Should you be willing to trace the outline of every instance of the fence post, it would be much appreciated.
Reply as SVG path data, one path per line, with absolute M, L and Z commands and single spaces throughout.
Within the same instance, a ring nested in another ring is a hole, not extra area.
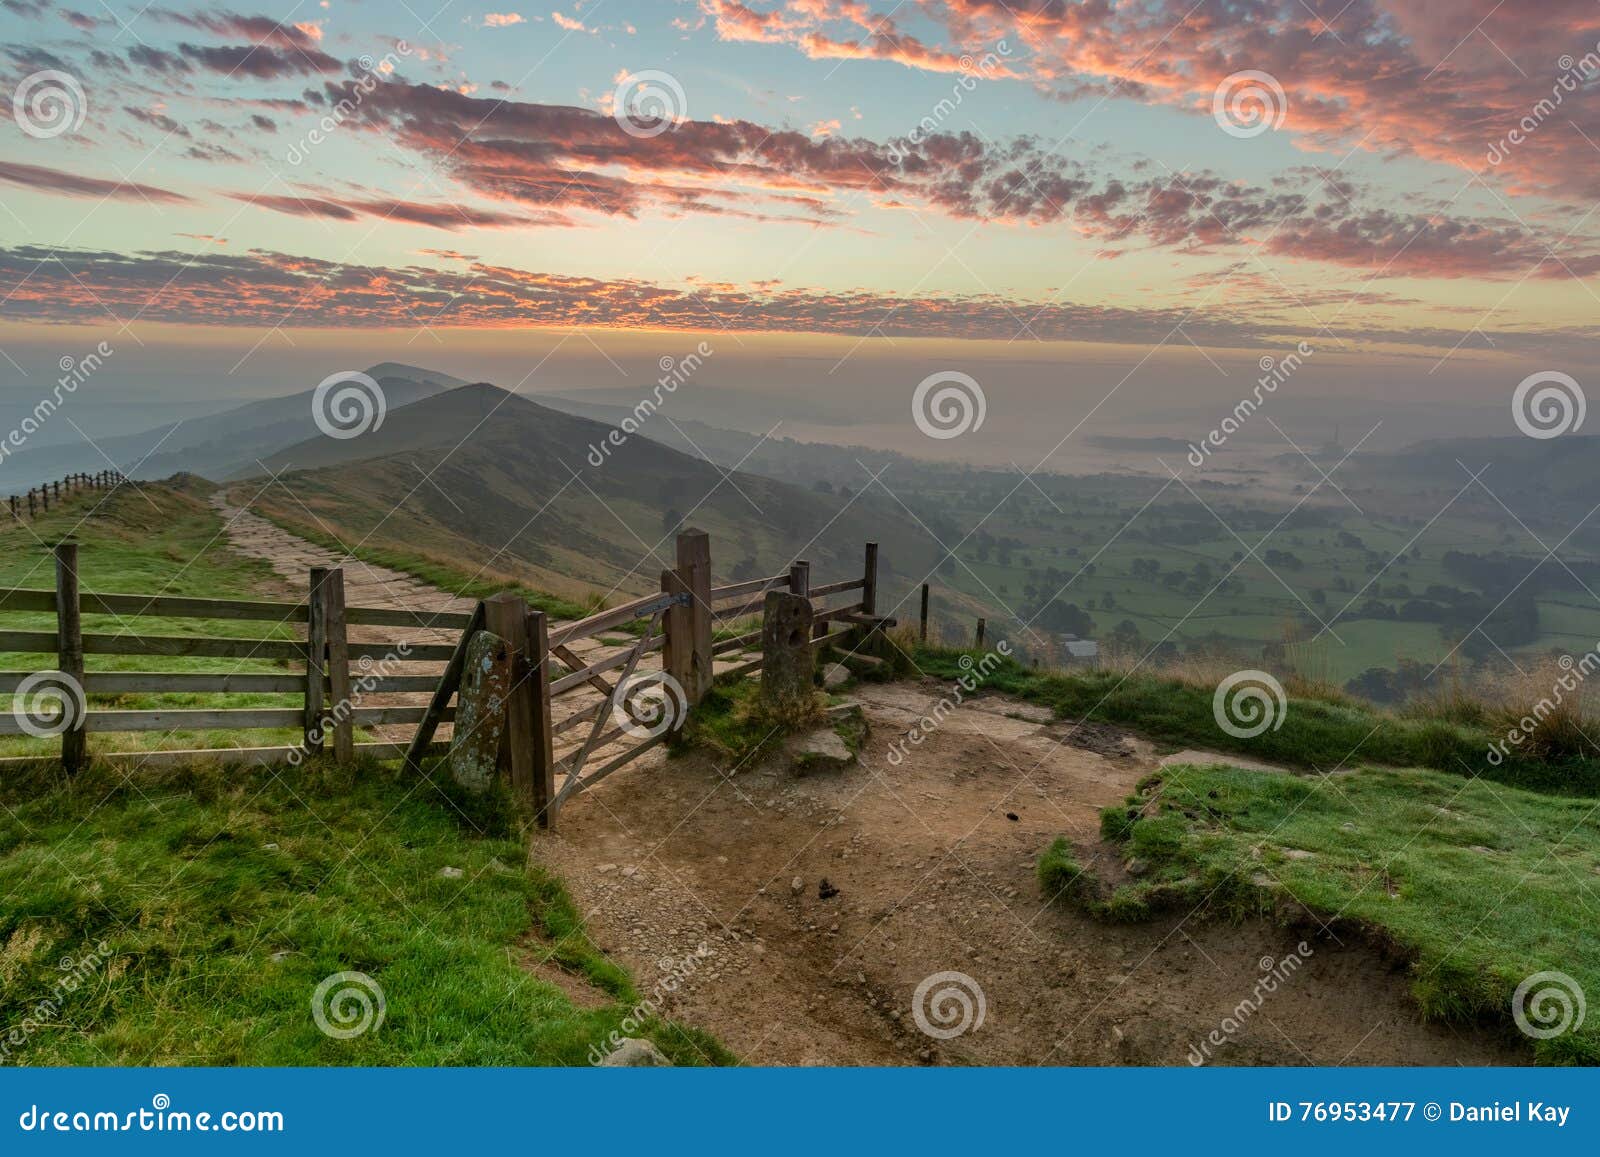
M 48 484 L 40 487 L 39 490 L 42 502 L 43 511 L 47 513 L 50 507 L 50 498 Z
M 980 649 L 984 646 L 985 638 L 986 620 L 983 618 L 978 618 L 976 622 L 975 641 L 975 647 Z
M 928 636 L 930 590 L 929 583 L 925 582 L 921 585 L 920 603 L 919 634 L 921 643 L 926 644 Z
M 527 615 L 527 635 L 531 670 L 530 679 L 534 702 L 531 718 L 532 728 L 530 747 L 532 758 L 532 803 L 537 823 L 548 830 L 556 824 L 553 740 L 551 708 L 548 624 L 546 613 L 540 610 L 530 610 Z
M 686 639 L 689 656 L 685 669 L 689 681 L 683 683 L 687 705 L 698 704 L 711 687 L 713 676 L 713 619 L 711 605 L 711 560 L 708 534 L 704 530 L 690 529 L 680 533 L 676 539 L 677 571 L 690 597 L 687 614 L 678 620 L 687 628 L 681 639 Z
M 304 720 L 304 745 L 308 754 L 320 753 L 323 746 L 322 722 L 323 708 L 324 661 L 327 647 L 326 612 L 324 589 L 328 573 L 327 567 L 311 567 L 309 571 L 306 684 Z
M 686 695 L 693 682 L 692 665 L 693 659 L 692 623 L 689 605 L 683 604 L 669 607 L 663 615 L 663 633 L 662 666 L 663 672 L 685 690 Z M 663 594 L 682 595 L 688 593 L 688 585 L 676 569 L 664 569 L 661 573 L 660 586 Z
M 19 517 L 18 500 L 17 496 L 13 494 L 9 498 L 10 512 L 14 520 Z
M 342 765 L 351 762 L 354 756 L 352 712 L 355 706 L 352 697 L 343 572 L 342 568 L 334 568 L 327 571 L 322 587 L 325 630 L 327 638 L 327 657 L 334 732 L 334 754 L 336 762 Z
M 87 704 L 84 690 L 84 656 L 80 609 L 77 543 L 61 542 L 54 546 L 56 569 L 56 606 L 58 621 L 58 668 L 67 678 L 74 703 L 62 705 L 72 716 L 70 725 L 62 734 L 61 758 L 64 771 L 69 775 L 77 773 L 86 763 L 87 750 L 84 711 L 78 709 Z
M 789 579 L 790 593 L 804 597 L 809 597 L 810 563 L 806 560 L 798 560 L 790 566 Z
M 30 520 L 36 517 L 35 492 L 31 487 L 27 494 L 28 506 L 28 511 Z
M 533 682 L 544 679 L 544 671 L 531 661 L 528 633 L 530 612 L 524 599 L 508 591 L 500 591 L 486 600 L 484 629 L 506 642 L 510 656 L 511 670 L 510 690 L 506 697 L 506 722 L 497 759 L 497 768 L 506 778 L 514 797 L 530 806 L 535 804 L 534 747 L 536 728 L 537 693 Z
M 862 613 L 869 616 L 876 614 L 878 543 L 869 541 L 865 546 L 865 562 L 862 593 Z

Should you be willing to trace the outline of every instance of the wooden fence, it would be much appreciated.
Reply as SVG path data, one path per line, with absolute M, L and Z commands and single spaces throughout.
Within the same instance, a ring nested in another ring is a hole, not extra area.
M 436 739 L 440 725 L 452 722 L 470 640 L 483 629 L 507 641 L 513 677 L 498 762 L 514 793 L 547 826 L 562 803 L 668 738 L 717 680 L 738 679 L 761 669 L 760 631 L 740 624 L 760 614 L 767 591 L 780 590 L 806 596 L 816 609 L 815 643 L 828 644 L 876 623 L 877 546 L 867 543 L 862 577 L 812 587 L 809 563 L 798 561 L 782 574 L 713 587 L 709 536 L 692 530 L 677 536 L 676 567 L 662 571 L 660 590 L 573 622 L 554 622 L 509 591 L 483 600 L 471 611 L 425 611 L 346 606 L 342 569 L 311 568 L 306 601 L 298 603 L 80 591 L 76 543 L 57 544 L 55 589 L 0 589 L 0 612 L 53 613 L 55 631 L 0 630 L 0 652 L 56 655 L 57 670 L 82 698 L 61 734 L 61 762 L 70 774 L 87 762 L 87 735 L 122 732 L 297 728 L 301 742 L 276 746 L 96 753 L 96 757 L 155 764 L 212 760 L 268 765 L 323 751 L 331 736 L 332 756 L 342 763 L 360 754 L 412 764 L 445 748 Z M 89 707 L 89 696 L 160 693 L 299 695 L 300 706 L 115 710 Z M 137 671 L 85 671 L 84 655 L 154 656 L 278 661 L 295 669 L 281 673 Z M 150 616 L 214 622 L 255 621 L 293 628 L 294 639 L 135 634 L 137 619 Z M 349 637 L 354 626 L 444 629 L 460 635 L 456 643 L 357 642 Z M 411 742 L 354 742 L 356 728 L 417 724 Z M 662 717 L 642 720 L 627 697 L 636 679 L 661 697 Z M 361 706 L 371 694 L 432 693 L 426 706 Z M 0 672 L 0 695 L 25 691 L 44 671 Z M 0 735 L 36 734 L 21 707 L 0 716 Z M 119 631 L 84 632 L 83 615 L 113 616 Z M 443 663 L 443 674 L 393 673 L 389 664 Z M 642 672 L 641 662 L 659 652 L 660 668 Z
M 64 490 L 67 495 L 81 491 L 113 490 L 127 479 L 117 470 L 106 470 L 94 473 L 72 473 L 59 480 L 32 488 L 24 495 L 9 495 L 9 509 L 13 519 L 20 519 L 24 514 L 31 519 L 49 511 L 52 499 L 59 505 Z

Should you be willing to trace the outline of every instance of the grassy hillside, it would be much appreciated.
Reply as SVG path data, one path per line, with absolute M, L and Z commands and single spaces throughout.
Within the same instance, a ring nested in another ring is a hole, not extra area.
M 583 1065 L 641 998 L 627 975 L 596 951 L 559 883 L 528 863 L 520 840 L 466 823 L 433 787 L 373 764 L 336 772 L 312 763 L 294 769 L 142 773 L 137 784 L 105 769 L 89 769 L 72 789 L 45 790 L 30 781 L 0 787 L 0 1029 L 34 1026 L 0 1055 L 0 1064 L 143 1065 Z M 363 972 L 382 991 L 383 1021 L 349 1040 L 326 1035 L 313 1017 L 313 995 L 324 978 L 340 972 Z M 678 1064 L 726 1063 L 728 1054 L 702 1035 L 653 1020 L 630 1035 L 651 1037 Z M 568 971 L 595 993 L 583 1008 L 534 968 Z M 54 1015 L 39 1016 L 40 1001 L 57 1004 Z
M 688 524 L 707 530 L 712 537 L 714 570 L 719 580 L 781 572 L 795 556 L 810 558 L 818 582 L 860 574 L 863 542 L 876 538 L 888 568 L 920 575 L 932 564 L 933 543 L 903 516 L 893 517 L 880 505 L 863 505 L 741 472 L 729 475 L 707 462 L 637 436 L 607 447 L 611 427 L 540 406 L 492 386 L 475 384 L 390 412 L 381 427 L 345 442 L 321 439 L 290 448 L 264 464 L 287 473 L 258 500 L 256 508 L 296 532 L 332 537 L 354 551 L 381 549 L 390 560 L 409 558 L 463 580 L 496 574 L 569 596 L 588 591 L 639 592 L 658 588 L 660 570 L 673 563 L 673 534 Z
M 69 534 L 79 542 L 80 586 L 88 591 L 220 597 L 303 599 L 303 592 L 287 589 L 265 563 L 236 555 L 228 547 L 220 518 L 205 500 L 212 484 L 190 477 L 169 483 L 144 483 L 109 494 L 78 494 L 34 522 L 0 522 L 0 586 L 52 588 L 55 566 L 49 544 Z M 207 622 L 191 619 L 84 615 L 85 632 L 180 636 L 197 632 L 245 638 L 293 638 L 288 625 L 248 621 Z M 257 730 L 240 732 L 148 732 L 90 735 L 90 753 L 188 747 L 224 747 L 295 742 L 299 732 Z M 286 673 L 291 669 L 282 661 L 99 655 L 86 656 L 87 670 L 192 671 Z M 185 694 L 91 696 L 92 708 L 297 706 L 299 697 L 267 694 L 216 696 Z M 0 756 L 51 755 L 59 749 L 59 740 L 0 736 Z M 19 671 L 54 668 L 55 655 L 0 654 L 0 670 Z M 5 613 L 7 629 L 55 631 L 55 618 L 51 613 Z
M 1124 807 L 1107 809 L 1102 828 L 1140 873 L 1112 890 L 1084 871 L 1067 841 L 1059 840 L 1040 862 L 1046 896 L 1075 896 L 1103 915 L 1136 919 L 1158 911 L 1290 914 L 1300 906 L 1321 923 L 1371 936 L 1409 960 L 1413 992 L 1426 1016 L 1459 1022 L 1511 1020 L 1514 994 L 1524 979 L 1557 971 L 1591 994 L 1600 989 L 1600 942 L 1593 934 L 1593 882 L 1600 873 L 1600 828 L 1594 821 L 1597 799 L 1558 798 L 1433 772 L 1359 769 L 1329 781 L 1213 767 L 1173 767 L 1146 782 Z M 1571 1031 L 1529 1042 L 1545 1063 L 1600 1064 L 1600 1025 L 1592 1015 Z M 1556 1027 L 1539 1021 L 1537 1004 L 1525 1011 L 1536 1028 Z M 1552 976 L 1544 985 L 1567 985 Z

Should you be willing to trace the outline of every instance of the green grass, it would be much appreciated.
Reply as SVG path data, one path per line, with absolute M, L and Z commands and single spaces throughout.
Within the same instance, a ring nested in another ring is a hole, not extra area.
M 1066 895 L 1108 918 L 1132 919 L 1170 908 L 1201 906 L 1229 915 L 1282 913 L 1300 906 L 1339 929 L 1358 929 L 1409 957 L 1412 989 L 1426 1016 L 1459 1022 L 1487 1019 L 1510 1022 L 1513 992 L 1524 979 L 1543 970 L 1565 972 L 1589 994 L 1600 992 L 1600 939 L 1593 935 L 1595 909 L 1600 902 L 1600 831 L 1593 800 L 1562 798 L 1431 772 L 1364 769 L 1323 779 L 1209 767 L 1174 767 L 1146 781 L 1124 807 L 1106 809 L 1101 833 L 1147 865 L 1146 873 L 1108 892 L 1080 868 L 1066 840 L 1059 840 L 1040 860 L 1040 879 L 1047 895 Z M 1600 1063 L 1600 1021 L 1591 1016 L 1575 1031 L 1533 1043 L 1537 1060 L 1547 1063 Z
M 1252 758 L 1325 771 L 1349 761 L 1429 768 L 1549 792 L 1600 797 L 1600 761 L 1581 758 L 1540 759 L 1514 748 L 1499 766 L 1488 763 L 1489 742 L 1504 735 L 1485 726 L 1427 717 L 1400 717 L 1354 700 L 1336 701 L 1289 695 L 1281 726 L 1250 738 L 1238 738 L 1219 728 L 1213 710 L 1213 688 L 1137 672 L 1131 676 L 1097 669 L 1068 675 L 1035 670 L 1006 659 L 985 682 L 985 687 L 1050 707 L 1059 719 L 1103 721 L 1126 726 L 1157 740 L 1238 753 Z M 955 679 L 964 673 L 958 662 L 963 653 L 981 659 L 980 652 L 921 648 L 913 656 L 919 669 L 941 679 Z
M 40 790 L 39 782 L 6 784 L 0 822 L 0 1050 L 54 991 L 67 958 L 83 963 L 81 981 L 9 1051 L 9 1064 L 465 1065 L 582 1064 L 641 998 L 627 975 L 597 951 L 558 881 L 527 863 L 519 840 L 474 831 L 432 787 L 370 763 L 344 772 L 309 764 L 270 771 L 200 769 L 141 776 L 136 784 L 105 768 L 91 768 L 68 789 Z M 312 1020 L 312 993 L 323 979 L 338 972 L 364 972 L 381 987 L 387 1007 L 383 1024 L 348 1041 L 327 1037 Z M 642 1030 L 678 1064 L 727 1063 L 730 1055 L 706 1036 L 651 1018 Z M 611 998 L 599 1008 L 579 1008 L 557 987 L 520 968 L 517 959 L 547 960 L 588 980 Z
M 80 587 L 87 591 L 228 598 L 273 598 L 291 602 L 304 597 L 291 592 L 264 597 L 282 582 L 266 563 L 239 555 L 230 550 L 221 520 L 204 499 L 205 486 L 140 483 L 140 488 L 76 495 L 33 522 L 7 522 L 0 526 L 0 587 L 54 588 L 54 562 L 48 545 L 70 534 L 79 544 Z M 255 621 L 207 621 L 146 616 L 85 615 L 84 628 L 87 633 L 170 635 L 206 634 L 231 637 L 293 639 L 289 625 Z M 172 733 L 149 732 L 91 736 L 91 751 L 282 744 L 298 739 L 299 732 L 255 730 Z M 281 661 L 90 654 L 85 660 L 88 671 L 114 671 L 302 673 Z M 169 693 L 91 696 L 95 709 L 137 709 L 221 706 L 242 708 L 297 706 L 300 697 L 266 694 L 208 695 Z M 59 741 L 9 736 L 0 738 L 0 756 L 48 756 L 58 749 Z M 6 629 L 55 631 L 54 614 L 8 612 L 3 616 Z M 0 654 L 0 668 L 16 671 L 54 668 L 55 656 Z

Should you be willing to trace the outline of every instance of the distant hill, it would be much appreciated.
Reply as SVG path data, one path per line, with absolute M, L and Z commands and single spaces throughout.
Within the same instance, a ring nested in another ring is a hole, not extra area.
M 319 434 L 311 407 L 315 386 L 283 397 L 266 399 L 194 419 L 176 421 L 135 433 L 98 439 L 95 446 L 82 442 L 25 450 L 8 459 L 0 476 L 0 491 L 13 492 L 41 480 L 72 472 L 106 469 L 108 458 L 131 477 L 157 479 L 184 471 L 219 480 L 260 472 L 257 460 Z M 467 384 L 449 375 L 395 363 L 381 363 L 364 371 L 380 383 L 388 408 L 401 407 L 425 397 Z
M 638 435 L 610 447 L 611 425 L 548 408 L 486 383 L 446 391 L 389 411 L 381 427 L 353 439 L 312 438 L 266 457 L 263 466 L 283 476 L 257 503 L 274 518 L 308 532 L 471 570 L 484 566 L 557 592 L 570 591 L 572 579 L 606 591 L 654 590 L 662 568 L 672 563 L 672 538 L 681 523 L 701 527 L 712 535 L 714 568 L 719 581 L 779 573 L 797 555 L 811 559 L 818 583 L 860 573 L 863 542 L 877 539 L 887 587 L 896 571 L 917 579 L 933 566 L 935 543 L 880 495 L 853 500 L 742 472 L 728 473 L 709 462 Z
M 1358 455 L 1337 475 L 1341 485 L 1375 489 L 1409 505 L 1412 513 L 1430 514 L 1471 480 L 1467 471 L 1477 474 L 1482 469 L 1482 485 L 1473 485 L 1456 501 L 1469 509 L 1482 506 L 1498 519 L 1504 516 L 1501 500 L 1525 520 L 1571 529 L 1600 502 L 1600 436 L 1569 435 L 1543 440 L 1520 436 L 1428 440 L 1392 453 Z M 1600 533 L 1599 524 L 1589 534 Z

